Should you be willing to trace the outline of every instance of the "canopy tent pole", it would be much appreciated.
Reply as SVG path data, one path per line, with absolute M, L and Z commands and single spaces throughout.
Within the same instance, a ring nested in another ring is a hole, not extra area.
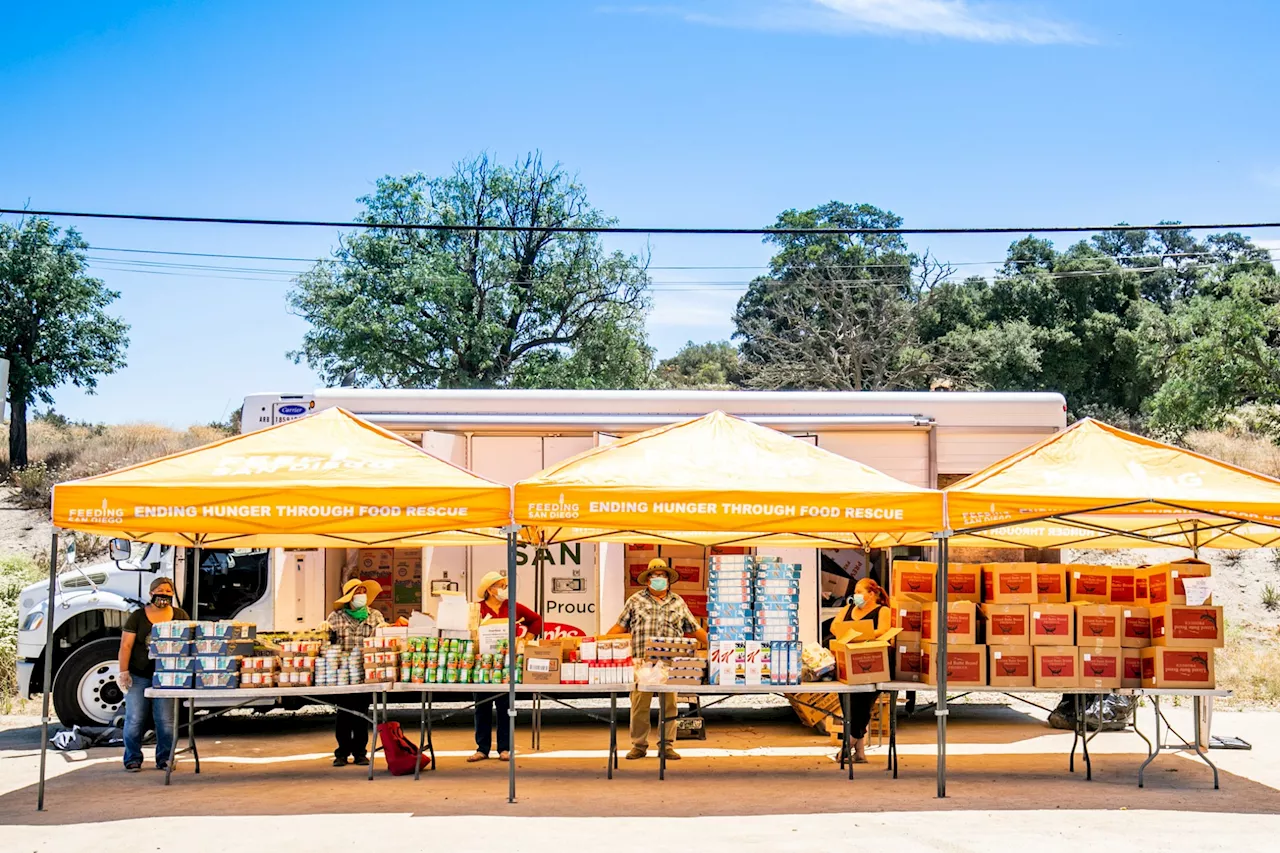
M 935 714 L 937 721 L 937 798 L 946 798 L 946 746 L 947 700 L 949 624 L 948 613 L 948 567 L 950 530 L 946 529 L 937 536 L 937 587 L 938 617 L 935 621 L 935 629 L 939 633 L 937 664 L 937 701 L 935 707 Z M 943 510 L 944 524 L 946 517 L 946 492 L 943 496 Z
M 47 749 L 49 736 L 50 708 L 53 675 L 54 625 L 56 610 L 56 575 L 59 540 L 58 528 L 54 527 L 52 531 L 49 564 L 49 581 L 46 613 L 45 617 L 46 629 L 43 680 L 41 738 L 38 796 L 38 811 L 44 811 Z
M 199 620 L 199 588 L 201 572 L 202 550 L 198 544 L 194 549 L 194 562 L 191 583 L 191 601 L 192 609 L 190 617 L 193 621 Z M 194 732 L 194 722 L 196 701 L 192 699 L 187 701 L 188 719 L 188 749 L 196 758 L 196 772 L 199 773 L 199 760 L 196 751 Z M 176 761 L 176 743 L 173 752 L 168 759 L 170 763 Z M 376 741 L 374 745 L 376 751 Z
M 509 727 L 509 744 L 511 751 L 509 766 L 509 803 L 516 803 L 516 756 L 515 752 L 516 736 L 516 682 L 517 678 L 516 661 L 517 606 L 516 601 L 517 579 L 518 527 L 513 524 L 505 529 L 507 536 L 507 548 L 508 588 L 511 592 L 508 598 L 508 665 L 508 719 L 505 724 Z

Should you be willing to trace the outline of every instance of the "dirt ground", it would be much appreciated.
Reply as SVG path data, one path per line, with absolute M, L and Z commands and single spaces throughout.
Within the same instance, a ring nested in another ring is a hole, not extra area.
M 47 513 L 22 509 L 13 499 L 14 491 L 8 486 L 0 485 L 0 556 L 19 555 L 33 557 L 38 554 L 48 554 L 52 529 Z
M 1045 726 L 1042 712 L 1005 706 L 958 705 L 951 717 L 947 799 L 936 798 L 935 719 L 926 712 L 902 723 L 900 779 L 885 771 L 885 749 L 872 741 L 872 764 L 856 766 L 853 782 L 837 767 L 829 739 L 802 727 L 780 709 L 708 711 L 708 740 L 680 742 L 683 757 L 659 782 L 655 758 L 622 763 L 612 780 L 606 779 L 607 726 L 567 712 L 545 712 L 542 749 L 531 752 L 526 714 L 518 722 L 518 803 L 507 803 L 507 765 L 497 761 L 464 763 L 473 746 L 467 713 L 436 726 L 438 769 L 417 780 L 392 777 L 379 765 L 371 783 L 361 767 L 331 768 L 332 719 L 323 714 L 239 716 L 197 726 L 203 767 L 197 777 L 192 761 L 182 760 L 169 788 L 154 769 L 135 775 L 121 773 L 119 749 L 51 755 L 47 812 L 35 812 L 37 721 L 9 718 L 15 725 L 0 734 L 0 850 L 58 850 L 92 837 L 96 845 L 140 831 L 158 849 L 225 850 L 227 838 L 282 839 L 293 849 L 349 849 L 352 826 L 400 825 L 416 839 L 450 840 L 449 849 L 484 849 L 476 837 L 519 817 L 520 850 L 561 848 L 567 838 L 610 838 L 610 850 L 649 849 L 660 837 L 674 844 L 705 836 L 704 849 L 815 849 L 830 843 L 826 831 L 899 839 L 894 850 L 976 850 L 1003 837 L 1021 842 L 1034 830 L 1046 850 L 1063 849 L 1083 830 L 1094 840 L 1141 830 L 1144 843 L 1171 849 L 1269 850 L 1280 820 L 1280 713 L 1216 713 L 1214 732 L 1238 735 L 1256 744 L 1252 752 L 1211 752 L 1221 771 L 1221 791 L 1214 791 L 1209 767 L 1190 756 L 1170 754 L 1156 760 L 1141 791 L 1135 781 L 1146 748 L 1133 733 L 1103 733 L 1092 744 L 1094 779 L 1086 782 L 1079 754 L 1074 775 L 1067 769 L 1072 736 Z M 982 826 L 983 844 L 943 843 L 954 826 Z M 1186 826 L 1202 827 L 1211 819 L 1214 834 L 1182 849 Z M 378 848 L 411 849 L 403 838 L 375 829 Z M 416 740 L 418 717 L 412 708 L 392 714 Z M 1191 722 L 1185 709 L 1172 709 L 1173 724 L 1188 734 Z M 183 844 L 155 835 L 161 828 L 181 826 Z M 1150 710 L 1141 719 L 1150 734 Z

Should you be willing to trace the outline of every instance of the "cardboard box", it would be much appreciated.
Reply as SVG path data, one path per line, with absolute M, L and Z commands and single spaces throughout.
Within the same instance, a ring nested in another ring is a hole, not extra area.
M 898 560 L 893 563 L 890 596 L 894 599 L 908 599 L 926 602 L 936 600 L 936 564 L 928 562 Z
M 1219 606 L 1192 607 L 1183 605 L 1167 605 L 1150 608 L 1151 645 L 1174 648 L 1222 648 L 1224 644 L 1224 629 L 1223 608 Z
M 956 645 L 948 644 L 947 676 L 949 687 L 962 687 L 985 686 L 987 682 L 987 646 L 974 644 Z M 923 681 L 928 684 L 937 684 L 937 643 L 927 642 L 922 644 L 922 653 L 921 660 Z
M 1042 688 L 1077 688 L 1080 682 L 1079 665 L 1080 660 L 1079 651 L 1076 646 L 1035 646 L 1034 651 L 1034 686 Z
M 1076 609 L 1076 644 L 1098 643 L 1110 646 L 1120 646 L 1123 630 L 1122 626 L 1124 610 L 1123 606 L 1083 602 L 1077 602 L 1073 605 Z
M 561 680 L 562 649 L 559 644 L 530 644 L 524 646 L 523 682 L 527 684 L 560 684 Z
M 1168 604 L 1183 605 L 1187 603 L 1183 580 L 1188 577 L 1210 577 L 1211 569 L 1208 563 L 1193 559 L 1179 561 L 1151 566 L 1144 571 L 1148 585 L 1148 602 L 1151 607 Z M 1203 604 L 1213 604 L 1211 595 Z
M 1178 688 L 1213 689 L 1216 683 L 1214 667 L 1214 652 L 1213 648 L 1192 649 L 1161 647 L 1152 647 L 1140 650 L 1142 671 L 1142 688 Z
M 989 646 L 989 684 L 994 687 L 1034 687 L 1033 664 L 1034 660 L 1033 647 L 1026 645 L 1004 645 L 1000 646 Z
M 966 601 L 977 603 L 982 601 L 982 568 L 980 564 L 949 563 L 947 585 L 948 601 Z
M 1053 646 L 1074 645 L 1075 641 L 1076 608 L 1070 604 L 1037 604 L 1029 607 L 1031 614 L 1031 628 L 1030 645 L 1035 646 Z
M 1030 606 L 1023 604 L 998 604 L 984 603 L 979 608 L 980 620 L 986 645 L 999 645 L 1030 646 Z
M 864 642 L 847 643 L 839 641 L 832 641 L 830 649 L 836 660 L 836 676 L 838 681 L 847 684 L 872 684 L 890 680 L 889 657 L 892 642 L 881 639 Z
M 1036 603 L 1038 599 L 1035 576 L 1037 564 L 1031 563 L 997 563 L 982 565 L 984 600 L 989 603 L 1010 604 L 1025 604 Z
M 977 643 L 978 626 L 976 605 L 970 601 L 961 601 L 947 604 L 947 629 L 949 642 L 962 645 L 972 645 Z M 939 606 L 937 602 L 933 602 L 922 611 L 922 642 L 936 642 L 938 635 L 933 627 L 939 623 Z
M 1117 689 L 1123 686 L 1124 660 L 1121 646 L 1099 645 L 1091 644 L 1079 646 L 1080 660 L 1079 667 L 1081 687 L 1092 688 L 1103 690 Z
M 1069 569 L 1068 581 L 1069 601 L 1076 602 L 1108 603 L 1110 594 L 1110 568 L 1105 566 L 1070 564 Z
M 1035 579 L 1037 594 L 1037 603 L 1066 603 L 1068 599 L 1068 586 L 1067 582 L 1068 568 L 1066 564 L 1037 564 L 1035 572 Z
M 895 663 L 892 674 L 894 680 L 900 681 L 919 682 L 923 676 L 922 646 L 920 642 L 906 642 L 901 633 L 896 639 L 894 650 Z
M 1137 604 L 1136 567 L 1110 567 L 1109 578 L 1109 603 L 1122 605 L 1126 604 L 1131 605 Z
M 899 636 L 900 642 L 919 644 L 923 640 L 922 629 L 924 603 L 908 599 L 891 599 L 890 605 L 891 615 L 891 626 L 901 630 Z
M 1129 648 L 1144 648 L 1151 645 L 1151 628 L 1150 609 L 1145 606 L 1132 606 L 1123 608 L 1121 643 L 1122 647 Z
M 1133 648 L 1122 648 L 1122 688 L 1138 688 L 1142 686 L 1142 666 L 1141 649 Z

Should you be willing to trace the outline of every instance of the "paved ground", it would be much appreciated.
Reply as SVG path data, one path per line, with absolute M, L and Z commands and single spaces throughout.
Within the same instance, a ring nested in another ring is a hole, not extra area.
M 250 840 L 254 849 L 350 850 L 363 835 L 380 850 L 491 850 L 506 834 L 520 851 L 560 850 L 580 839 L 616 852 L 678 846 L 707 850 L 814 850 L 842 839 L 893 844 L 894 850 L 978 850 L 1035 839 L 1036 850 L 1078 849 L 1081 838 L 1172 850 L 1272 850 L 1280 826 L 1280 713 L 1216 714 L 1214 732 L 1238 735 L 1256 744 L 1253 752 L 1212 751 L 1222 771 L 1222 790 L 1214 792 L 1209 768 L 1190 757 L 1171 755 L 1159 759 L 1142 791 L 1134 783 L 1146 747 L 1131 733 L 1104 734 L 1094 741 L 1094 782 L 1066 772 L 1071 735 L 1046 729 L 1040 717 L 1007 707 L 961 706 L 952 712 L 948 799 L 935 799 L 934 718 L 924 715 L 903 724 L 901 779 L 884 772 L 881 749 L 850 783 L 831 761 L 831 744 L 776 710 L 737 710 L 710 718 L 707 742 L 680 744 L 685 756 L 659 783 L 655 761 L 623 762 L 614 781 L 605 779 L 606 726 L 548 713 L 541 751 L 518 757 L 519 803 L 508 805 L 506 766 L 497 760 L 469 766 L 461 760 L 471 749 L 467 717 L 443 724 L 436 738 L 440 769 L 418 782 L 379 773 L 368 783 L 359 769 L 329 767 L 330 722 L 326 717 L 271 714 L 212 722 L 202 736 L 203 772 L 196 777 L 185 762 L 168 790 L 155 770 L 132 776 L 119 771 L 119 751 L 52 755 L 47 813 L 35 812 L 36 728 L 15 718 L 0 740 L 0 851 L 93 849 L 143 843 L 158 850 L 221 851 Z M 1175 709 L 1175 724 L 1189 730 L 1189 714 Z M 416 715 L 396 715 L 415 736 Z M 520 746 L 529 746 L 524 718 Z

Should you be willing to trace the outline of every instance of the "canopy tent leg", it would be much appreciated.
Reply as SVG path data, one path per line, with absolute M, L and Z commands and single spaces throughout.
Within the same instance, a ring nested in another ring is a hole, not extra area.
M 507 528 L 507 549 L 508 587 L 510 594 L 508 604 L 508 688 L 509 694 L 508 709 L 509 743 L 511 750 L 508 772 L 509 778 L 509 803 L 516 802 L 516 682 L 517 678 L 516 665 L 516 651 L 517 615 L 516 598 L 517 582 L 518 528 L 514 525 Z
M 199 588 L 201 571 L 202 549 L 197 545 L 194 550 L 194 563 L 191 584 L 191 620 L 199 620 Z M 188 719 L 188 751 L 192 753 L 195 764 L 194 772 L 198 775 L 200 771 L 200 765 L 194 732 L 195 699 L 187 701 Z M 169 760 L 171 765 L 176 757 L 177 750 L 175 746 L 174 753 Z M 181 718 L 175 714 L 175 721 Z
M 54 625 L 56 609 L 56 576 L 59 541 L 59 533 L 56 527 L 52 530 L 50 550 L 47 607 L 45 621 L 46 632 L 43 679 L 42 708 L 38 794 L 38 811 L 44 811 L 48 734 L 53 673 Z
M 947 681 L 948 667 L 947 660 L 948 640 L 948 559 L 949 541 L 947 535 L 943 534 L 938 538 L 937 555 L 937 582 L 938 616 L 936 629 L 939 635 L 937 661 L 937 701 L 935 709 L 937 724 L 937 798 L 946 798 L 946 761 Z

